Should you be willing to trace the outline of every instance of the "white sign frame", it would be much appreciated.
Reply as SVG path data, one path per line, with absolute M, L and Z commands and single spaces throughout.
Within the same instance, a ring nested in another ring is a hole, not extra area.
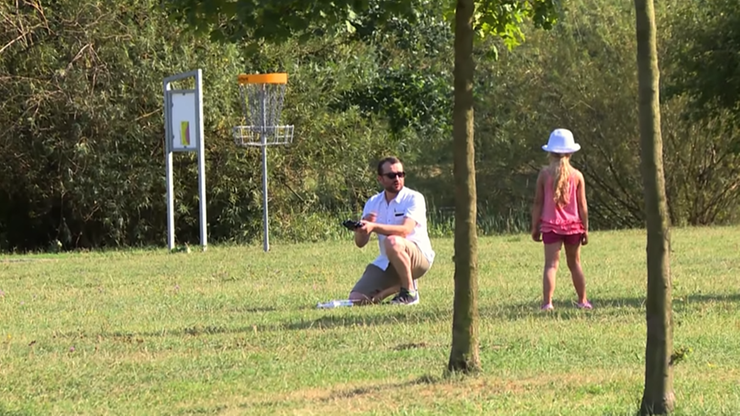
M 205 157 L 203 113 L 202 74 L 201 68 L 193 71 L 182 73 L 164 78 L 163 85 L 164 99 L 165 148 L 167 215 L 168 232 L 167 239 L 168 247 L 171 251 L 175 246 L 173 174 L 173 152 L 197 152 L 198 166 L 200 230 L 201 249 L 206 252 L 207 244 L 206 186 L 205 169 Z M 195 78 L 195 89 L 181 90 L 172 90 L 170 83 L 188 78 Z

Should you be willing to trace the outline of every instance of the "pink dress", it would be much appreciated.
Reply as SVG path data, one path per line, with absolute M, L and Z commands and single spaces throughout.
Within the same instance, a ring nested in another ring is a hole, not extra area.
M 571 174 L 569 178 L 568 201 L 566 205 L 558 207 L 554 200 L 553 177 L 549 175 L 545 182 L 543 207 L 540 222 L 540 231 L 543 233 L 551 232 L 561 235 L 583 234 L 585 230 L 581 219 L 579 215 L 577 197 L 577 175 Z

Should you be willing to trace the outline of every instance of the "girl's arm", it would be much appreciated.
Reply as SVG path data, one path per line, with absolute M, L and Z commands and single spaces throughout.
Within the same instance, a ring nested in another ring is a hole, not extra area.
M 541 170 L 537 179 L 535 195 L 531 211 L 531 232 L 532 238 L 536 241 L 540 241 L 540 221 L 542 212 L 544 197 L 545 175 L 543 170 Z
M 588 212 L 585 187 L 585 179 L 582 173 L 579 171 L 579 177 L 577 193 L 577 198 L 579 215 L 585 231 L 587 234 L 589 229 Z

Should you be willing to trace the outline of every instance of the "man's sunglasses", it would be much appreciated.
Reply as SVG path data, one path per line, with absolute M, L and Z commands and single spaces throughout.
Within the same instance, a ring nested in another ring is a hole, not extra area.
M 405 177 L 405 172 L 392 172 L 388 173 L 384 173 L 383 176 L 387 177 L 388 179 L 403 178 Z

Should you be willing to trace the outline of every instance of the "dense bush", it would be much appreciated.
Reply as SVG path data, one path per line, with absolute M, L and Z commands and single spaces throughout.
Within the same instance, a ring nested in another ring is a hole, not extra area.
M 282 45 L 225 45 L 187 31 L 165 15 L 157 0 L 123 0 L 110 7 L 93 0 L 25 1 L 0 3 L 0 185 L 0 250 L 44 249 L 58 241 L 66 248 L 164 244 L 166 232 L 162 96 L 162 78 L 201 67 L 204 73 L 209 240 L 247 242 L 261 238 L 261 175 L 259 151 L 236 148 L 230 137 L 230 127 L 242 123 L 235 75 L 244 72 L 287 71 L 290 79 L 283 120 L 297 127 L 294 144 L 268 150 L 271 221 L 275 238 L 299 241 L 340 237 L 335 220 L 359 213 L 366 198 L 377 190 L 373 173 L 375 161 L 387 154 L 397 154 L 407 163 L 408 185 L 426 193 L 436 235 L 450 232 L 452 197 L 451 115 L 451 30 L 433 9 L 415 25 L 398 19 L 376 26 L 370 13 L 355 32 L 328 34 L 305 41 L 291 40 Z M 494 59 L 490 39 L 477 45 L 476 165 L 481 232 L 514 232 L 526 227 L 536 169 L 547 160 L 539 148 L 554 127 L 570 127 L 584 148 L 573 160 L 586 174 L 593 228 L 641 227 L 643 219 L 637 124 L 634 23 L 632 5 L 616 1 L 574 0 L 568 3 L 559 26 L 549 32 L 527 31 L 527 43 Z M 708 42 L 707 27 L 688 25 L 690 11 L 714 7 L 685 0 L 658 10 L 664 84 L 671 87 L 663 102 L 666 179 L 672 221 L 676 224 L 705 224 L 737 222 L 740 184 L 736 114 L 731 107 L 700 113 L 686 73 L 700 71 L 689 55 L 694 41 Z M 176 234 L 179 241 L 195 242 L 198 238 L 197 169 L 193 154 L 175 154 Z

